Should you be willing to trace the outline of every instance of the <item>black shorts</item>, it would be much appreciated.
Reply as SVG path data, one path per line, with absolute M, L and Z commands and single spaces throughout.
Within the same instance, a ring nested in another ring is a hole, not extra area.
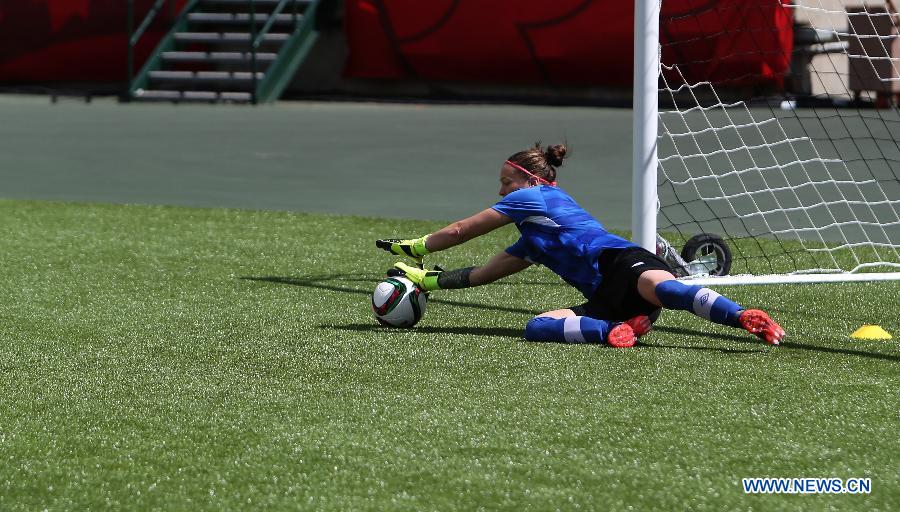
M 639 295 L 637 286 L 639 275 L 648 270 L 664 270 L 672 273 L 671 268 L 658 256 L 640 247 L 632 247 L 621 249 L 607 249 L 602 251 L 598 259 L 598 266 L 603 277 L 602 282 L 589 301 L 572 309 L 576 314 L 604 320 L 623 321 L 642 314 L 650 316 L 652 321 L 658 317 L 661 308 L 646 301 Z

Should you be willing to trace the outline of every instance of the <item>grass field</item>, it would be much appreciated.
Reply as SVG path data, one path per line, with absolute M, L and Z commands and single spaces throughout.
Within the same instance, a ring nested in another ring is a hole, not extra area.
M 749 287 L 725 289 L 738 303 L 767 307 L 789 332 L 783 347 L 768 347 L 745 333 L 708 324 L 685 313 L 669 312 L 634 349 L 523 342 L 522 326 L 536 312 L 579 303 L 579 295 L 546 270 L 532 269 L 491 287 L 434 293 L 424 320 L 413 330 L 380 329 L 370 315 L 369 292 L 394 259 L 373 247 L 376 237 L 420 235 L 441 225 L 421 222 L 239 210 L 0 201 L 3 373 L 0 407 L 0 510 L 154 509 L 487 510 L 725 510 L 897 510 L 900 506 L 898 419 L 900 283 Z M 753 496 L 742 494 L 741 477 L 871 477 L 871 495 Z M 451 269 L 483 261 L 517 236 L 510 228 L 436 256 L 430 261 Z M 846 336 L 863 323 L 878 323 L 896 336 L 892 341 L 855 341 Z

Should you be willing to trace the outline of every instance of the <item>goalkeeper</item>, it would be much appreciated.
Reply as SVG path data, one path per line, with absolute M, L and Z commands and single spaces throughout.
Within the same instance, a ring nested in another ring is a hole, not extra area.
M 395 267 L 424 290 L 455 289 L 484 285 L 523 270 L 534 264 L 544 265 L 582 293 L 588 301 L 578 306 L 545 312 L 530 320 L 525 329 L 525 338 L 532 341 L 583 342 L 607 343 L 616 347 L 630 347 L 649 330 L 663 308 L 685 310 L 719 324 L 745 329 L 771 344 L 778 345 L 785 331 L 762 310 L 744 308 L 706 287 L 684 284 L 676 280 L 669 266 L 660 258 L 630 241 L 610 233 L 556 184 L 557 172 L 567 154 L 566 145 L 553 145 L 544 149 L 538 142 L 534 147 L 513 154 L 500 168 L 500 201 L 490 208 L 421 238 L 408 240 L 387 239 L 375 241 L 377 246 L 394 254 L 411 257 L 419 266 L 396 263 Z M 419 269 L 426 254 L 451 248 L 510 223 L 514 223 L 522 235 L 519 240 L 483 265 L 448 271 Z

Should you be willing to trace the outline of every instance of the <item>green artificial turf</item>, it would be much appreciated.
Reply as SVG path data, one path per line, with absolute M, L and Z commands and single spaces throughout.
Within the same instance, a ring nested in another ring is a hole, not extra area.
M 730 287 L 719 290 L 744 305 L 766 307 L 789 332 L 783 347 L 771 348 L 744 332 L 713 325 L 682 312 L 668 312 L 636 348 L 619 350 L 593 345 L 526 343 L 520 334 L 534 313 L 580 303 L 578 294 L 545 269 L 531 269 L 490 287 L 433 293 L 423 321 L 412 330 L 384 329 L 371 318 L 370 291 L 395 258 L 374 248 L 376 237 L 421 235 L 441 226 L 435 223 L 237 210 L 0 201 L 2 379 L 0 387 L 0 510 L 124 509 L 507 510 L 781 510 L 888 510 L 900 508 L 898 417 L 900 283 Z M 871 477 L 870 495 L 744 495 L 742 477 Z M 451 269 L 482 262 L 516 238 L 511 227 L 433 257 L 430 261 Z M 890 341 L 852 341 L 847 334 L 865 323 L 878 323 L 896 336 Z

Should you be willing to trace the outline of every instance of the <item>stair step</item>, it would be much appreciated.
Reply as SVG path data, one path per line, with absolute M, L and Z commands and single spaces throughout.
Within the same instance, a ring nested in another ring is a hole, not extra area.
M 253 78 L 253 72 L 209 71 L 150 71 L 150 78 L 154 80 L 203 81 L 251 81 Z M 257 80 L 262 80 L 266 74 L 262 72 L 257 72 L 256 75 Z
M 255 2 L 258 5 L 273 6 L 278 5 L 279 0 L 203 0 L 204 4 L 234 5 L 250 5 L 251 1 Z M 308 1 L 298 0 L 298 3 L 309 3 Z
M 148 87 L 133 92 L 132 97 L 135 101 L 208 102 L 224 102 L 247 103 L 255 101 L 254 86 L 262 85 L 268 76 L 265 70 L 278 60 L 279 53 L 286 43 L 301 35 L 295 24 L 300 21 L 308 7 L 320 0 L 194 0 L 189 5 L 196 6 L 185 17 L 191 29 L 169 33 L 176 46 L 165 51 L 156 50 L 162 65 L 157 62 L 156 69 L 144 75 Z M 266 25 L 271 25 L 273 31 L 257 36 L 255 31 Z M 264 47 L 251 44 L 257 37 Z M 262 101 L 269 101 L 273 99 L 269 93 Z M 261 65 L 248 66 L 255 61 Z M 297 68 L 293 64 L 289 73 Z M 255 28 L 249 25 L 255 21 Z M 306 55 L 306 48 L 300 55 Z
M 250 52 L 197 52 L 177 51 L 161 52 L 162 59 L 166 61 L 175 62 L 200 62 L 233 63 L 235 62 L 250 63 L 252 60 Z M 256 52 L 256 61 L 266 63 L 274 61 L 277 57 L 277 53 L 265 52 Z
M 220 13 L 198 12 L 188 14 L 188 21 L 196 23 L 225 24 L 248 24 L 251 20 L 251 15 L 248 13 Z M 294 22 L 294 15 L 282 13 L 277 15 L 274 22 L 275 25 L 284 24 L 289 24 Z M 260 27 L 269 21 L 269 15 L 257 13 L 255 17 L 255 21 Z M 298 14 L 297 19 L 298 23 L 302 18 L 302 14 Z
M 250 0 L 204 0 L 201 2 L 205 5 L 222 5 L 236 7 L 244 7 L 249 6 Z M 271 8 L 275 7 L 281 0 L 253 0 L 254 5 Z M 301 6 L 306 6 L 312 3 L 315 0 L 297 0 L 298 7 Z M 292 7 L 291 2 L 289 1 L 286 8 L 291 9 Z
M 213 102 L 218 101 L 241 102 L 248 102 L 252 101 L 252 94 L 248 92 L 218 91 L 204 91 L 188 90 L 189 91 L 166 90 L 138 89 L 134 95 L 134 99 L 140 100 L 173 101 L 194 101 Z
M 175 40 L 181 42 L 212 43 L 223 43 L 238 42 L 249 43 L 251 37 L 251 33 L 239 32 L 179 32 L 175 34 Z M 268 33 L 263 36 L 263 42 L 285 42 L 290 36 L 290 34 L 282 33 Z
M 182 95 L 182 91 L 162 90 L 156 90 L 136 89 L 133 96 L 136 99 L 171 100 L 169 101 L 181 99 Z

